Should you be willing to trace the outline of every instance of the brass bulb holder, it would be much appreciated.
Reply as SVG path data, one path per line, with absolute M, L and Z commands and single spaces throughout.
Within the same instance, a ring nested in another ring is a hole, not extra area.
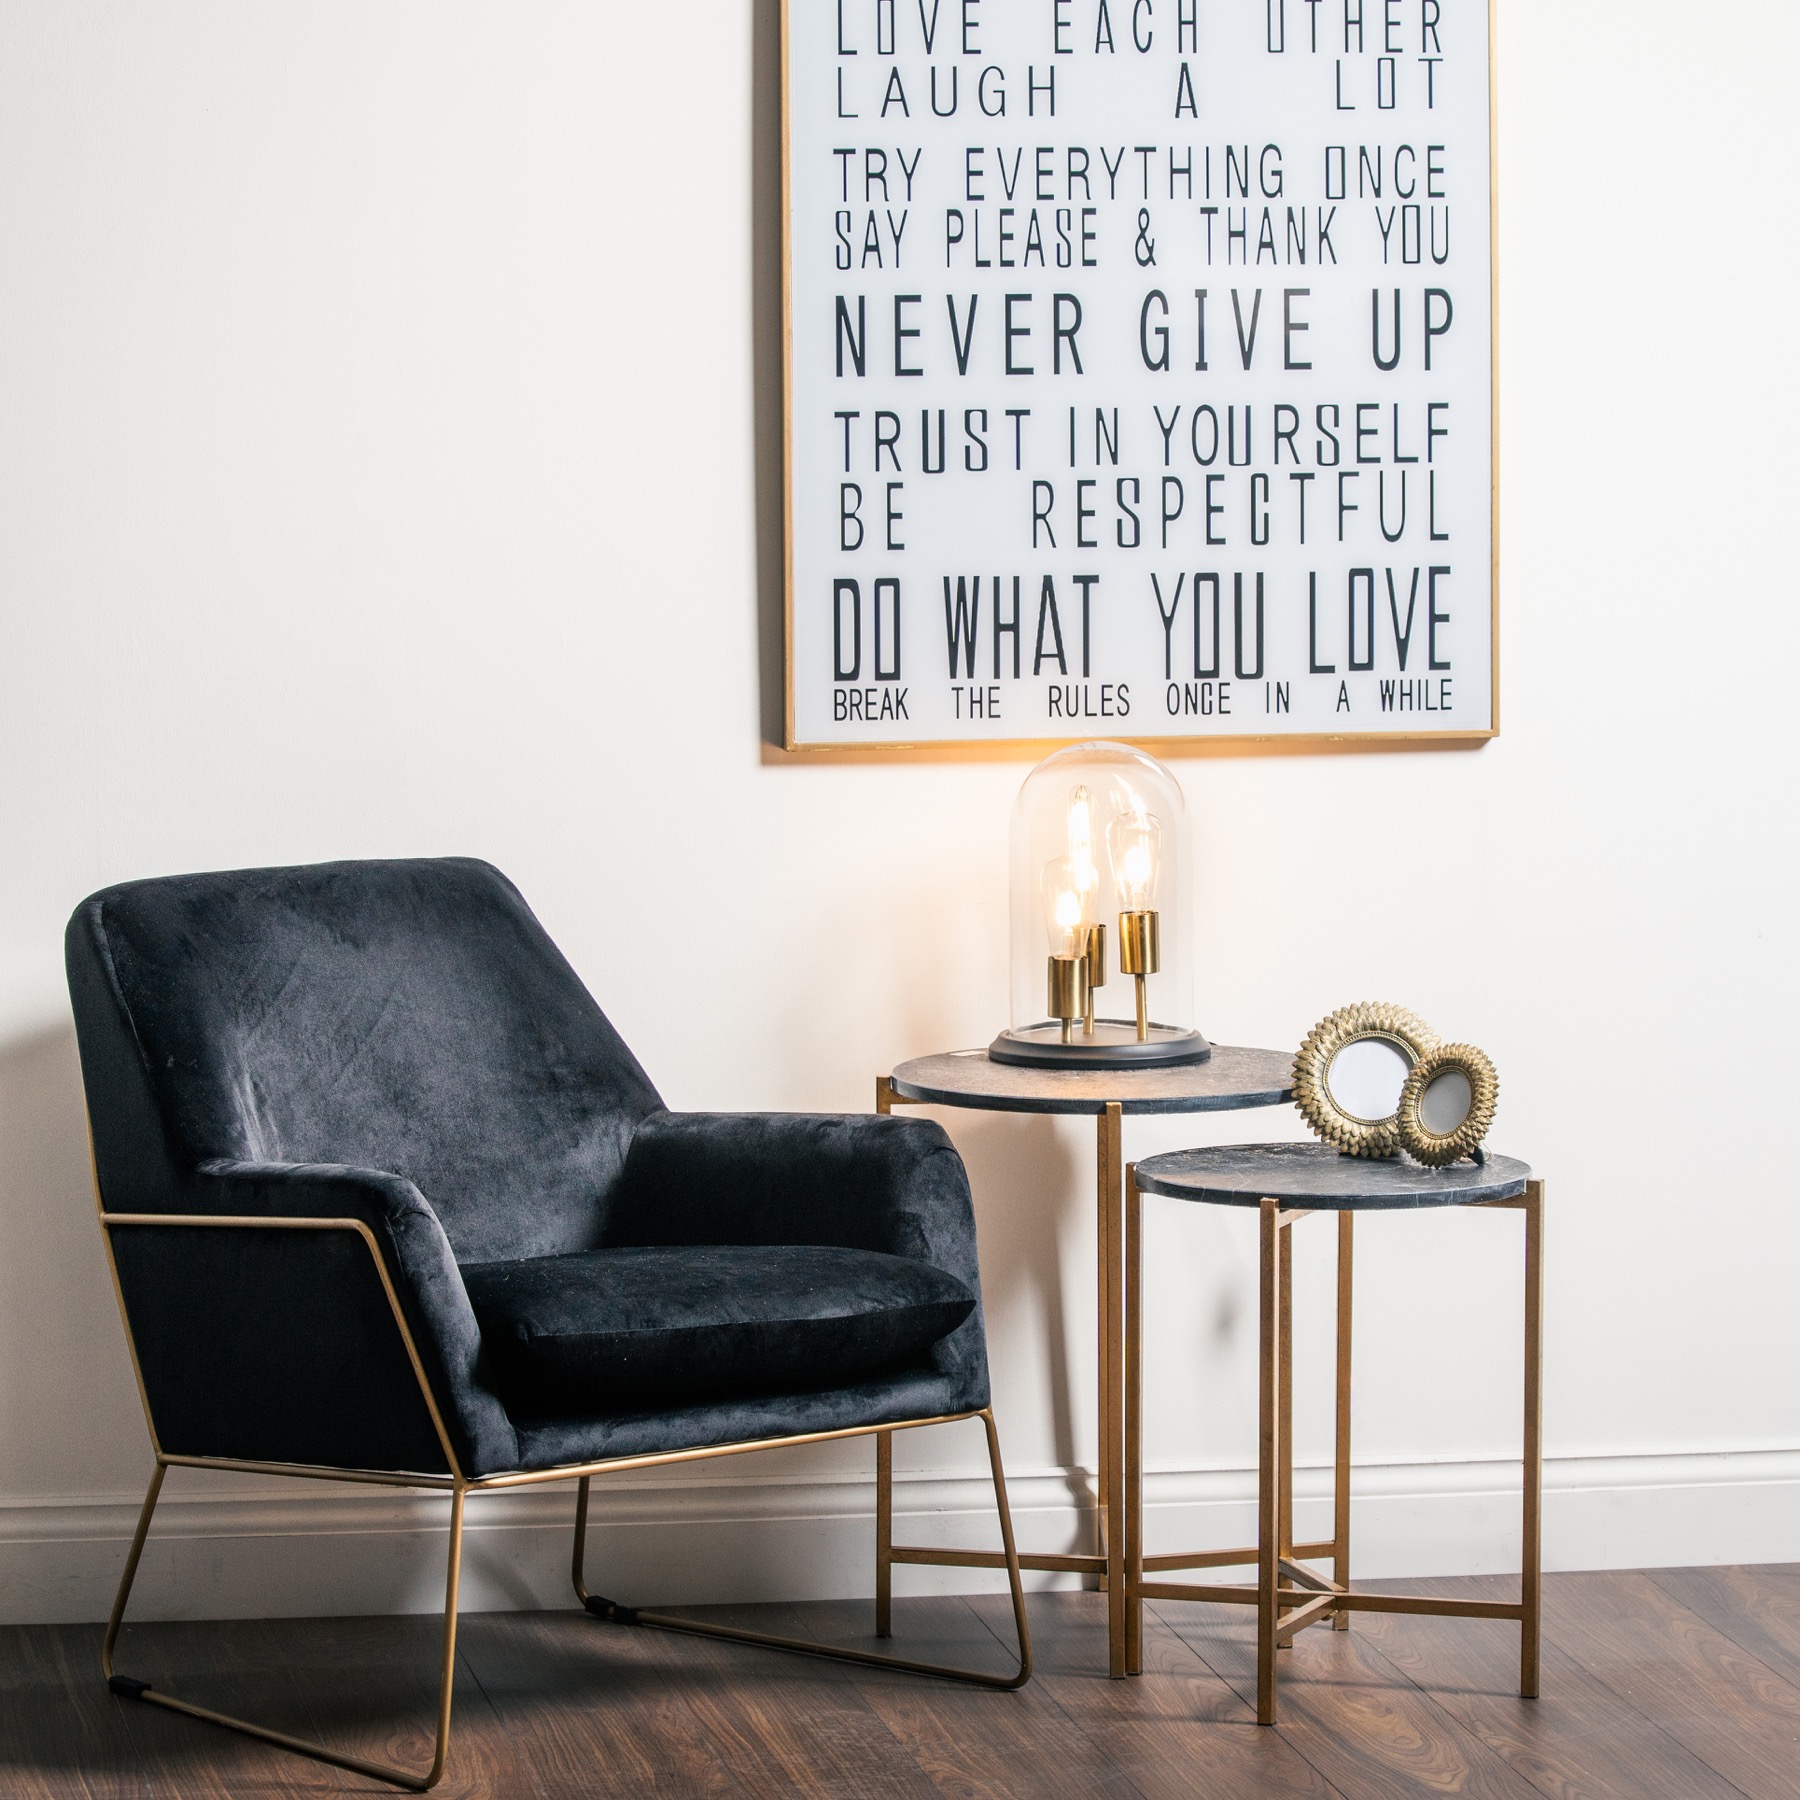
M 1086 1014 L 1090 1001 L 1090 991 L 1087 960 L 1084 954 L 1053 954 L 1047 959 L 1047 1011 L 1061 1023 L 1061 1042 L 1073 1043 L 1073 1022 Z
M 1145 909 L 1121 912 L 1120 917 L 1120 956 L 1122 973 L 1141 976 L 1157 973 L 1160 968 L 1160 923 L 1158 911 Z
M 1136 1029 L 1139 1042 L 1148 1042 L 1147 977 L 1160 971 L 1160 922 L 1158 912 L 1149 908 L 1122 912 L 1119 919 L 1121 971 L 1136 978 Z
M 1095 990 L 1105 985 L 1107 977 L 1107 930 L 1103 922 L 1087 926 L 1083 935 L 1084 957 L 1087 966 L 1088 990 L 1084 1016 L 1084 1032 L 1091 1036 L 1095 1028 Z

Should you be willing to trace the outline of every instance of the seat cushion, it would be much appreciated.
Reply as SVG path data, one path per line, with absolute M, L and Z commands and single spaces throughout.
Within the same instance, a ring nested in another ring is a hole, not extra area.
M 510 1409 L 523 1416 L 635 1413 L 737 1397 L 816 1391 L 859 1383 L 916 1362 L 974 1311 L 975 1298 L 960 1281 L 930 1264 L 877 1252 L 822 1246 L 688 1246 L 676 1248 L 633 1247 L 464 1266 L 463 1279 Z

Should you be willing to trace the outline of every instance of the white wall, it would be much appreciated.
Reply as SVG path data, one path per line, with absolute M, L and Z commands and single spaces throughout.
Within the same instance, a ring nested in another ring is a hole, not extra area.
M 101 1613 L 149 1457 L 92 1215 L 59 935 L 73 903 L 103 882 L 164 871 L 343 856 L 473 852 L 514 875 L 675 1106 L 859 1108 L 895 1060 L 987 1038 L 1004 1018 L 1004 829 L 1018 764 L 784 767 L 760 755 L 774 595 L 773 5 L 110 4 L 8 0 L 0 10 L 0 1612 L 22 1619 Z M 1794 10 L 1765 0 L 1709 16 L 1669 0 L 1501 0 L 1502 738 L 1479 752 L 1184 761 L 1201 854 L 1202 1024 L 1217 1040 L 1288 1046 L 1334 1005 L 1391 996 L 1491 1051 L 1503 1075 L 1498 1143 L 1549 1177 L 1548 1557 L 1564 1565 L 1800 1557 L 1800 1393 L 1793 1321 L 1800 1213 L 1789 1144 L 1795 951 L 1792 529 Z M 1508 1215 L 1375 1222 L 1363 1232 L 1357 1420 L 1368 1572 L 1508 1566 L 1515 1520 L 1517 1220 Z M 950 1117 L 975 1175 L 1001 1423 L 1033 1543 L 1070 1540 L 1092 1421 L 1090 1141 L 1079 1123 Z M 173 1483 L 172 1545 L 151 1555 L 146 1603 L 188 1613 L 429 1604 L 431 1504 L 198 1478 Z M 864 1589 L 866 1449 L 749 1461 L 608 1501 L 615 1590 L 638 1599 Z M 1247 1222 L 1152 1211 L 1150 1489 L 1157 1540 L 1240 1530 L 1254 1438 Z M 474 1604 L 556 1600 L 564 1499 L 520 1498 L 477 1535 Z M 917 1439 L 903 1505 L 981 1530 L 975 1441 Z M 1294 1133 L 1292 1115 L 1133 1128 L 1130 1155 L 1210 1135 Z M 1316 1359 L 1303 1369 L 1302 1453 L 1323 1455 L 1325 1379 Z M 1302 1300 L 1326 1296 L 1324 1228 L 1303 1235 Z

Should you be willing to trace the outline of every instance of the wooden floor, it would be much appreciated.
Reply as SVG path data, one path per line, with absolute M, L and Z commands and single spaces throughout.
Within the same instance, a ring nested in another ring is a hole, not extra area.
M 464 1621 L 447 1796 L 662 1796 L 938 1800 L 1104 1796 L 1111 1800 L 1228 1800 L 1232 1797 L 1553 1796 L 1782 1797 L 1800 1796 L 1800 1566 L 1559 1575 L 1547 1579 L 1543 1698 L 1515 1696 L 1517 1628 L 1495 1623 L 1359 1615 L 1348 1633 L 1311 1628 L 1282 1659 L 1282 1724 L 1269 1731 L 1252 1723 L 1253 1649 L 1245 1610 L 1170 1604 L 1150 1609 L 1143 1678 L 1117 1683 L 1105 1679 L 1103 1601 L 1095 1594 L 1036 1596 L 1031 1605 L 1038 1676 L 1019 1694 L 985 1691 L 602 1623 L 578 1613 L 472 1615 Z M 279 1796 L 392 1790 L 106 1693 L 97 1676 L 98 1627 L 0 1628 L 0 1793 L 9 1799 Z M 193 1698 L 372 1755 L 424 1762 L 435 1627 L 428 1619 L 136 1626 L 126 1634 L 119 1666 Z M 1004 1665 L 1004 1600 L 899 1601 L 895 1650 Z M 712 1615 L 776 1630 L 870 1642 L 871 1608 L 848 1604 L 726 1609 Z M 1442 1593 L 1484 1592 L 1500 1583 L 1409 1583 Z

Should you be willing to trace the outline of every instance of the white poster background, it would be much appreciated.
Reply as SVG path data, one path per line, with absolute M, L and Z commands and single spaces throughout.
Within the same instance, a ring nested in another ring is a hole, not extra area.
M 790 742 L 802 745 L 1487 731 L 1493 727 L 1489 19 L 1479 0 L 787 0 Z

